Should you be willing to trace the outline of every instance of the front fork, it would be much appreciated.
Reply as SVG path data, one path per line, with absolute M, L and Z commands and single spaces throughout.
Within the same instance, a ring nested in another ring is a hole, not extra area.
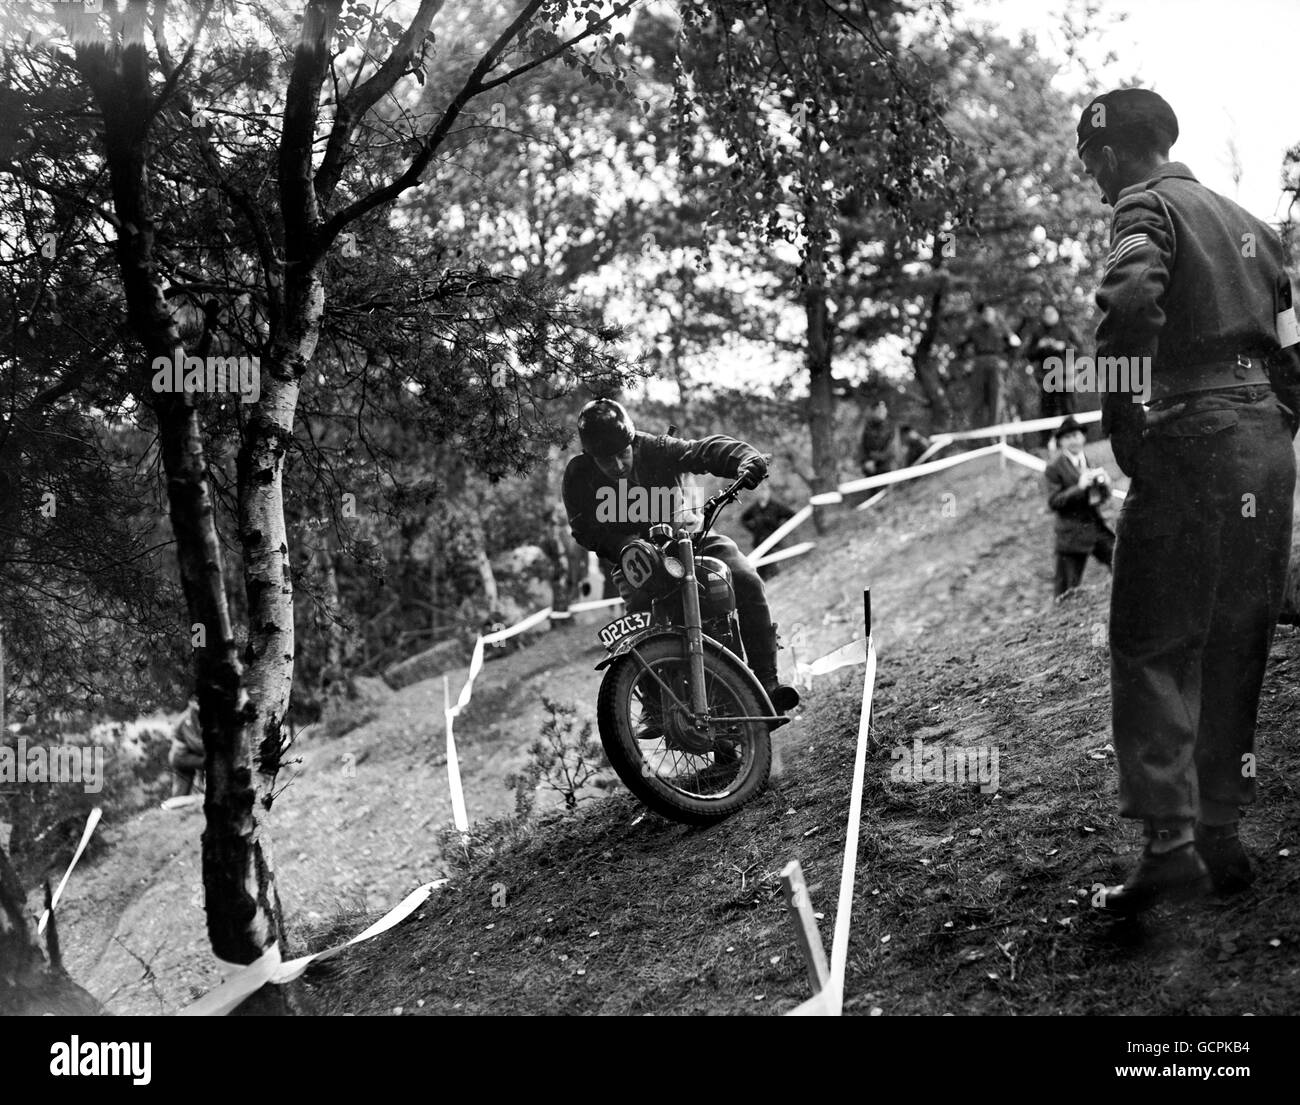
M 682 585 L 684 626 L 686 636 L 690 681 L 691 708 L 697 718 L 703 718 L 707 710 L 705 679 L 702 619 L 695 570 L 694 546 L 688 535 L 678 541 L 678 555 L 685 569 Z

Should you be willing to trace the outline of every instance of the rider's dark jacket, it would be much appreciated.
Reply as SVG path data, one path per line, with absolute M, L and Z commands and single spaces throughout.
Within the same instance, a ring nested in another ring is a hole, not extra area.
M 627 479 L 628 488 L 681 490 L 684 473 L 711 474 L 722 478 L 735 479 L 746 460 L 762 455 L 749 444 L 723 435 L 713 435 L 697 440 L 683 440 L 665 435 L 655 436 L 637 431 L 633 444 L 633 468 Z M 633 537 L 648 537 L 651 521 L 605 520 L 597 514 L 603 502 L 611 502 L 619 481 L 603 474 L 589 455 L 583 453 L 572 458 L 567 465 L 563 482 L 563 499 L 574 539 L 583 547 L 596 552 L 603 559 L 616 563 L 623 545 Z

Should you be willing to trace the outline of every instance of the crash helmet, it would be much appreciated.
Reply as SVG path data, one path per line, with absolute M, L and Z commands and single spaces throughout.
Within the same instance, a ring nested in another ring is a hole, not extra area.
M 618 402 L 608 399 L 597 399 L 587 403 L 578 416 L 578 433 L 584 452 L 598 457 L 615 456 L 632 444 L 635 436 L 635 427 L 625 408 Z

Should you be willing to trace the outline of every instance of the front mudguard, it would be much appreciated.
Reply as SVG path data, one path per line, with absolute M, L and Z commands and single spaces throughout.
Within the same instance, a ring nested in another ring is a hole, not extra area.
M 602 670 L 640 645 L 652 638 L 661 636 L 679 638 L 684 655 L 686 650 L 686 633 L 684 629 L 659 625 L 649 627 L 621 640 L 612 652 L 595 666 L 595 670 Z M 704 648 L 729 661 L 754 692 L 768 715 L 778 716 L 766 691 L 757 677 L 741 658 L 711 637 L 703 635 Z M 775 728 L 789 721 L 787 717 L 781 716 L 779 721 L 769 722 L 770 728 Z

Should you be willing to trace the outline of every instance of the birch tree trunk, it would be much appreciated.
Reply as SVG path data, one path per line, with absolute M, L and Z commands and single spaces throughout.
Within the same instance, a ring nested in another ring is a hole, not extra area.
M 343 0 L 306 0 L 286 90 L 277 166 L 278 210 L 267 213 L 264 198 L 246 190 L 201 127 L 183 129 L 208 175 L 249 223 L 265 286 L 267 355 L 258 364 L 260 396 L 250 407 L 237 460 L 238 529 L 248 609 L 248 633 L 241 664 L 232 627 L 200 427 L 191 395 L 151 392 L 152 361 L 187 353 L 164 298 L 157 261 L 148 172 L 149 130 L 173 97 L 188 121 L 196 116 L 183 79 L 194 50 L 175 63 L 165 42 L 165 3 L 154 4 L 153 36 L 164 81 L 152 82 L 145 40 L 150 0 L 129 0 L 103 15 L 112 39 L 104 38 L 98 15 L 67 5 L 78 69 L 103 117 L 104 159 L 113 203 L 107 217 L 117 230 L 116 254 L 132 331 L 146 358 L 133 375 L 132 392 L 156 415 L 179 568 L 188 612 L 208 771 L 202 855 L 209 933 L 214 953 L 231 963 L 250 964 L 283 936 L 270 844 L 269 819 L 283 749 L 294 662 L 293 590 L 282 497 L 284 466 L 304 374 L 317 350 L 325 307 L 324 261 L 341 232 L 419 185 L 469 102 L 552 60 L 626 16 L 634 0 L 620 0 L 544 52 L 508 69 L 497 68 L 546 13 L 549 0 L 522 0 L 506 27 L 487 46 L 466 80 L 426 133 L 414 135 L 417 147 L 403 172 L 323 215 L 354 156 L 363 120 L 409 71 L 422 68 L 429 28 L 445 0 L 422 0 L 382 64 L 344 89 L 334 87 L 334 116 L 317 166 L 317 122 Z M 264 987 L 246 1011 L 285 1012 L 294 1004 L 289 987 Z M 490 601 L 496 602 L 494 579 L 484 553 L 480 569 Z M 189 41 L 197 43 L 211 5 L 204 6 Z
M 174 319 L 165 302 L 154 258 L 155 231 L 146 166 L 151 100 L 143 30 L 148 4 L 133 0 L 125 12 L 118 43 L 84 39 L 78 43 L 77 66 L 102 112 L 104 149 L 118 231 L 116 254 L 131 326 L 146 356 L 133 381 L 135 396 L 157 417 L 161 459 L 167 482 L 169 510 L 185 602 L 205 749 L 206 795 L 202 854 L 208 929 L 214 954 L 230 963 L 251 964 L 283 934 L 266 822 L 270 803 L 254 784 L 250 750 L 258 711 L 246 691 L 230 617 L 212 500 L 205 477 L 206 462 L 198 418 L 189 394 L 152 391 L 150 367 L 155 358 L 185 354 Z M 274 987 L 256 1003 L 263 1013 L 287 1010 L 283 994 Z M 258 773 L 265 792 L 265 772 Z

